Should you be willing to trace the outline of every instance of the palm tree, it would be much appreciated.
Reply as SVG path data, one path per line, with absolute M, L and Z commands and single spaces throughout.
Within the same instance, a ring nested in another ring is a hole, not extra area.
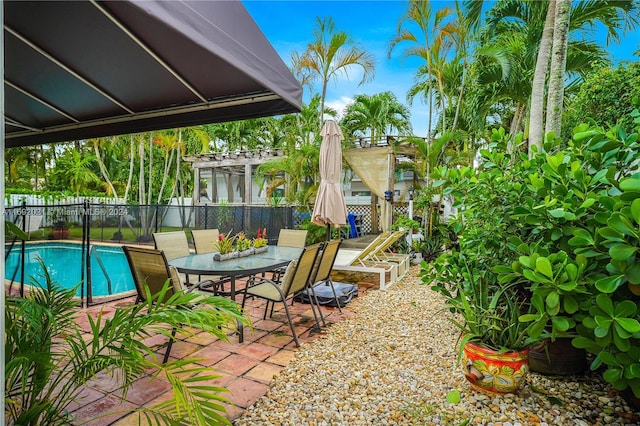
M 539 66 L 539 77 L 534 77 L 529 102 L 531 106 L 529 111 L 529 138 L 530 146 L 534 139 L 534 132 L 541 136 L 543 119 L 542 111 L 545 94 L 546 71 L 548 67 L 548 57 L 539 44 L 549 41 L 543 38 L 547 16 L 555 18 L 555 14 L 549 15 L 549 1 L 541 1 L 503 0 L 495 4 L 487 13 L 487 24 L 484 29 L 485 35 L 482 44 L 491 43 L 508 33 L 523 37 L 530 49 L 526 53 L 527 58 L 543 55 L 538 62 L 537 58 L 531 62 L 531 70 Z M 570 37 L 567 49 L 567 71 L 572 78 L 580 78 L 591 69 L 594 63 L 606 61 L 607 52 L 591 38 L 597 23 L 603 23 L 608 32 L 608 41 L 618 40 L 621 33 L 635 27 L 638 17 L 638 4 L 634 1 L 589 0 L 576 2 L 571 9 L 569 21 L 569 33 L 579 32 L 582 37 L 581 41 L 576 37 Z M 555 13 L 555 0 L 551 4 Z M 540 75 L 544 70 L 544 78 Z M 552 27 L 546 32 L 551 33 Z M 527 64 L 528 60 L 520 65 Z
M 210 369 L 195 365 L 195 359 L 161 362 L 146 341 L 149 336 L 158 333 L 171 334 L 171 328 L 179 335 L 192 333 L 191 327 L 201 329 L 223 340 L 228 340 L 227 332 L 238 321 L 247 324 L 237 304 L 225 298 L 205 295 L 195 292 L 179 292 L 165 299 L 171 285 L 168 281 L 163 290 L 147 302 L 118 307 L 107 317 L 102 315 L 84 318 L 91 326 L 92 337 L 88 340 L 76 322 L 77 311 L 76 288 L 66 289 L 55 283 L 40 259 L 44 279 L 38 281 L 32 276 L 33 286 L 27 297 L 8 297 L 5 305 L 6 331 L 4 336 L 6 357 L 5 370 L 5 407 L 6 425 L 73 425 L 73 418 L 68 412 L 68 406 L 82 398 L 85 384 L 103 372 L 118 377 L 122 382 L 122 395 L 126 395 L 134 382 L 153 370 L 154 378 L 163 377 L 171 384 L 170 400 L 143 407 L 135 411 L 146 424 L 185 424 L 196 425 L 231 424 L 221 415 L 223 398 L 219 393 L 225 389 L 210 385 L 217 376 Z
M 321 84 L 320 126 L 324 117 L 326 94 L 328 82 L 332 79 L 336 80 L 341 73 L 348 77 L 348 73 L 352 66 L 362 67 L 363 73 L 359 86 L 369 81 L 374 77 L 375 69 L 375 63 L 373 55 L 357 45 L 345 31 L 336 31 L 334 22 L 330 17 L 321 19 L 317 17 L 317 27 L 314 31 L 314 41 L 308 44 L 305 52 L 300 54 L 295 51 L 292 58 L 298 73 L 305 75 L 304 82 L 310 84 L 318 78 Z
M 391 92 L 388 91 L 372 95 L 356 95 L 353 103 L 349 104 L 346 108 L 344 117 L 341 121 L 341 125 L 346 134 L 354 136 L 369 136 L 372 142 L 376 141 L 382 135 L 396 132 L 400 134 L 409 133 L 411 128 L 410 121 L 410 112 L 406 106 L 398 102 L 396 96 Z
M 571 0 L 557 0 L 556 4 L 554 21 L 553 38 L 549 76 L 549 84 L 546 117 L 545 133 L 555 132 L 555 134 L 559 136 L 561 132 L 565 82 L 564 84 L 567 56 L 567 51 Z
M 100 183 L 100 179 L 91 168 L 95 160 L 95 156 L 85 153 L 81 153 L 74 149 L 69 149 L 56 161 L 56 171 L 61 174 L 68 183 L 70 188 L 75 191 L 77 197 L 79 196 L 80 190 L 85 187 L 91 184 L 96 184 Z
M 543 136 L 543 105 L 545 85 L 549 59 L 553 41 L 553 33 L 555 17 L 555 10 L 556 2 L 553 0 L 548 3 L 544 27 L 540 40 L 532 85 L 529 132 L 529 146 L 530 156 L 533 152 L 531 148 L 535 147 L 539 150 L 541 148 Z
M 432 128 L 433 106 L 432 99 L 434 84 L 438 81 L 434 78 L 433 69 L 434 65 L 433 50 L 433 42 L 430 37 L 434 28 L 438 27 L 451 12 L 448 8 L 441 9 L 434 14 L 430 2 L 423 0 L 410 0 L 408 10 L 398 23 L 397 34 L 390 42 L 388 52 L 389 58 L 394 48 L 401 43 L 406 42 L 411 43 L 410 47 L 405 48 L 402 54 L 405 58 L 413 56 L 421 58 L 425 61 L 427 78 L 420 87 L 425 99 L 429 99 L 429 111 L 427 131 L 430 136 Z M 421 92 L 420 91 L 410 91 L 409 101 L 413 101 L 413 96 Z M 417 26 L 418 32 L 413 31 L 408 27 Z

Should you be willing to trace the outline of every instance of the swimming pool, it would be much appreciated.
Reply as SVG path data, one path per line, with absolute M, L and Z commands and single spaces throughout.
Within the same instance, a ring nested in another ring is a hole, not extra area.
M 71 288 L 81 282 L 82 248 L 80 244 L 52 242 L 43 242 L 41 243 L 25 244 L 25 283 L 30 285 L 32 276 L 39 282 L 44 284 L 44 275 L 37 258 L 42 258 L 53 280 L 64 287 Z M 135 288 L 129 267 L 124 253 L 120 247 L 100 246 L 95 245 L 91 257 L 92 297 L 109 296 L 131 291 Z M 20 283 L 20 262 L 21 246 L 17 243 L 13 248 L 5 263 L 5 278 L 11 280 L 15 273 L 15 281 Z M 102 262 L 111 282 L 111 290 L 109 293 L 108 282 L 97 258 Z M 79 288 L 76 296 L 81 296 L 81 288 Z M 8 251 L 8 246 L 4 252 Z

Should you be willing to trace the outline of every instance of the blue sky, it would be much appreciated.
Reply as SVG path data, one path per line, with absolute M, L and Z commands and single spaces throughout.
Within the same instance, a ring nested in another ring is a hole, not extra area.
M 290 53 L 295 50 L 300 52 L 304 51 L 306 44 L 313 39 L 313 32 L 316 26 L 316 17 L 333 17 L 337 29 L 346 31 L 357 42 L 376 57 L 376 67 L 375 80 L 358 87 L 361 76 L 359 67 L 354 68 L 348 79 L 342 78 L 337 82 L 330 82 L 328 87 L 327 104 L 340 112 L 356 94 L 373 94 L 389 90 L 395 93 L 399 101 L 406 103 L 406 95 L 408 88 L 412 85 L 415 72 L 421 62 L 414 58 L 401 58 L 405 45 L 400 44 L 394 50 L 390 59 L 387 55 L 389 40 L 396 34 L 399 21 L 407 6 L 406 1 L 336 0 L 315 1 L 301 0 L 293 1 L 281 0 L 244 0 L 243 4 L 286 64 L 290 64 Z M 632 59 L 631 54 L 640 48 L 640 30 L 626 36 L 621 45 L 609 47 L 613 60 Z M 417 99 L 411 107 L 414 135 L 426 136 L 427 107 Z M 434 9 L 454 4 L 450 1 L 432 1 Z M 304 100 L 309 99 L 306 87 Z M 320 87 L 314 87 L 315 92 L 319 92 Z

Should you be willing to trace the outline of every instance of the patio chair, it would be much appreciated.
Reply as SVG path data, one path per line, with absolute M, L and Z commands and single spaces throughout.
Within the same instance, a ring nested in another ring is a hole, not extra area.
M 190 256 L 190 250 L 185 231 L 172 231 L 170 232 L 161 232 L 152 234 L 156 250 L 162 250 L 167 260 L 171 260 L 180 257 Z
M 161 232 L 152 234 L 154 241 L 155 249 L 160 250 L 163 252 L 167 260 L 171 260 L 176 258 L 189 256 L 191 253 L 185 231 L 171 231 L 169 232 Z M 216 295 L 223 281 L 219 281 L 219 277 L 202 276 L 198 276 L 198 281 L 210 282 L 212 284 L 212 288 L 203 288 L 203 290 L 213 291 Z M 178 274 L 182 282 L 189 286 L 190 282 L 189 275 L 181 273 Z
M 400 278 L 409 270 L 410 254 L 392 253 L 389 252 L 392 246 L 402 239 L 407 232 L 403 230 L 399 230 L 391 233 L 388 237 L 375 247 L 373 249 L 365 258 L 365 260 L 370 260 L 395 263 L 398 263 L 398 274 Z
M 277 244 L 278 246 L 282 246 L 297 247 L 301 248 L 305 247 L 306 241 L 307 231 L 303 230 L 281 229 L 279 233 Z
M 338 251 L 343 239 L 336 239 L 328 242 L 323 246 L 315 274 L 312 278 L 310 287 L 313 297 L 315 297 L 315 287 L 322 285 L 327 285 L 331 287 L 338 310 L 342 312 L 339 300 L 331 278 L 331 274 L 338 252 Z M 320 316 L 324 325 L 324 319 L 320 310 Z
M 24 216 L 25 224 L 24 230 L 29 236 L 33 232 L 42 231 L 42 236 L 44 236 L 44 228 L 42 228 L 42 215 L 38 214 L 33 214 L 35 215 Z
M 153 233 L 152 235 L 154 242 L 155 249 L 163 251 L 164 254 L 167 260 L 171 260 L 180 257 L 189 256 L 190 251 L 185 231 L 172 231 L 170 232 L 165 232 Z M 183 283 L 189 283 L 189 276 L 181 273 L 179 275 Z
M 189 288 L 185 288 L 181 281 L 175 268 L 168 265 L 166 256 L 163 251 L 154 249 L 140 247 L 124 246 L 122 248 L 127 259 L 136 289 L 137 293 L 136 303 L 147 301 L 147 293 L 145 288 L 148 288 L 151 295 L 154 295 L 161 291 L 166 281 L 170 280 L 172 287 L 165 295 L 165 299 L 171 297 L 175 292 L 182 291 L 192 291 L 200 288 L 206 285 L 211 285 L 208 281 L 199 282 Z M 176 330 L 173 328 L 170 340 L 167 345 L 167 349 L 164 355 L 163 363 L 166 363 L 169 357 L 173 342 L 175 339 Z
M 306 243 L 307 230 L 303 230 L 281 229 L 278 236 L 277 245 L 280 246 L 295 247 L 304 248 Z M 282 277 L 284 273 L 286 268 L 279 268 L 275 270 L 274 269 L 272 278 L 275 282 L 279 282 Z
M 272 280 L 265 277 L 257 276 L 253 277 L 245 288 L 242 304 L 243 310 L 247 297 L 256 297 L 264 299 L 267 301 L 263 318 L 266 318 L 267 311 L 269 310 L 269 303 L 282 302 L 293 336 L 296 346 L 300 346 L 291 315 L 287 304 L 287 300 L 293 297 L 298 293 L 307 288 L 321 244 L 316 244 L 304 248 L 298 260 L 291 261 L 287 267 L 280 283 L 277 283 Z M 318 326 L 319 322 L 313 303 L 311 307 Z
M 397 281 L 398 277 L 398 264 L 390 262 L 377 260 L 371 257 L 373 252 L 391 236 L 391 233 L 387 231 L 380 234 L 366 247 L 363 250 L 356 252 L 349 250 L 343 254 L 341 249 L 332 269 L 336 271 L 367 273 L 377 274 L 379 278 L 379 286 L 381 290 L 385 290 L 389 285 Z M 389 273 L 389 279 L 385 278 Z
M 215 250 L 215 243 L 217 243 L 220 234 L 218 229 L 204 229 L 200 230 L 191 230 L 196 253 L 198 254 L 214 252 Z

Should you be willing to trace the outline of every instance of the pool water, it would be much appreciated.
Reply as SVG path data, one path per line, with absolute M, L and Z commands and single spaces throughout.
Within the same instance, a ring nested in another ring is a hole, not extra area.
M 72 288 L 81 282 L 82 248 L 80 244 L 66 243 L 45 243 L 25 244 L 25 284 L 32 284 L 34 280 L 45 286 L 44 274 L 38 260 L 38 256 L 43 260 L 53 280 L 65 288 Z M 130 270 L 124 253 L 120 247 L 100 246 L 95 246 L 91 256 L 92 297 L 108 296 L 130 291 L 135 289 Z M 13 276 L 15 282 L 20 282 L 21 275 L 20 264 L 21 244 L 15 244 L 5 263 L 5 278 L 11 280 Z M 111 292 L 107 280 L 97 258 L 96 252 L 107 272 L 111 282 Z M 77 296 L 81 296 L 81 288 L 78 288 Z M 8 246 L 4 251 L 8 251 Z M 86 288 L 84 293 L 86 297 Z

